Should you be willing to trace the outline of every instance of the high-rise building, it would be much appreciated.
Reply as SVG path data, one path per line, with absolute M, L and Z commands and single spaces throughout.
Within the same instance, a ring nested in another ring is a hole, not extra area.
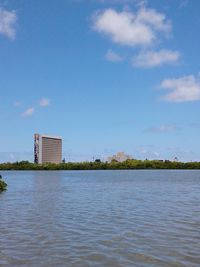
M 47 163 L 55 163 L 57 164 L 62 162 L 62 140 L 60 137 L 50 136 L 46 135 L 34 134 L 34 163 L 40 164 Z

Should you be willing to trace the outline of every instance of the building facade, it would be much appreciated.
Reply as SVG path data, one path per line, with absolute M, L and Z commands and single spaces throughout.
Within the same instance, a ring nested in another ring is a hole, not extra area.
M 110 157 L 108 157 L 108 161 L 109 163 L 113 161 L 114 160 L 119 162 L 123 162 L 130 159 L 133 159 L 133 157 L 129 155 L 127 155 L 123 152 L 119 152 L 114 155 Z
M 62 140 L 60 137 L 50 136 L 46 135 L 34 134 L 34 163 L 40 164 L 49 163 L 54 163 L 58 164 L 62 162 Z

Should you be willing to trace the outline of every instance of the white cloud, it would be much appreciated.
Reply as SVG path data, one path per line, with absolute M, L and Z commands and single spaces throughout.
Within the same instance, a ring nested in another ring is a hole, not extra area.
M 198 76 L 196 77 L 193 75 L 188 75 L 190 76 L 186 76 L 176 79 L 166 79 L 162 82 L 160 86 L 161 88 L 169 90 L 170 92 L 166 94 L 163 98 L 165 101 L 174 102 L 182 102 L 200 100 L 200 80 Z
M 41 100 L 40 98 L 39 104 L 40 106 L 45 107 L 50 105 L 50 100 L 46 98 L 42 98 Z
M 116 53 L 111 50 L 108 50 L 105 56 L 106 60 L 113 62 L 119 62 L 123 60 L 123 57 Z
M 162 125 L 158 127 L 154 127 L 147 129 L 147 132 L 158 133 L 164 133 L 171 132 L 177 130 L 177 126 L 175 125 Z
M 149 68 L 164 65 L 162 64 L 167 64 L 174 63 L 178 61 L 180 57 L 180 53 L 178 51 L 174 51 L 163 49 L 159 51 L 150 51 L 140 52 L 137 56 L 133 57 L 133 65 L 139 67 Z
M 8 11 L 4 9 L 0 8 L 0 34 L 4 35 L 11 39 L 15 39 L 16 32 L 15 29 L 15 24 L 17 19 L 16 12 L 14 11 Z
M 35 111 L 36 110 L 32 107 L 29 108 L 22 113 L 22 116 L 27 117 L 32 116 Z
M 111 38 L 113 42 L 118 44 L 130 46 L 143 45 L 152 45 L 157 39 L 159 33 L 169 33 L 171 29 L 171 24 L 166 18 L 164 14 L 160 13 L 153 9 L 148 9 L 144 7 L 140 7 L 136 13 L 128 11 L 117 12 L 116 10 L 110 8 L 105 10 L 101 12 L 96 13 L 93 17 L 93 29 L 98 32 L 106 35 Z

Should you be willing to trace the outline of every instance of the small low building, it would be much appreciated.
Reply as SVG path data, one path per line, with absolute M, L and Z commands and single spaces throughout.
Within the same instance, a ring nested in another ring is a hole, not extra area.
M 108 162 L 112 162 L 114 160 L 119 162 L 123 162 L 130 159 L 133 159 L 133 157 L 124 153 L 125 152 L 119 152 L 114 155 L 109 157 L 108 158 Z

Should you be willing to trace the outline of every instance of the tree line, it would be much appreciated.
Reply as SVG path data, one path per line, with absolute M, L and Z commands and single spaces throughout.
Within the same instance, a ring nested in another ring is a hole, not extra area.
M 113 170 L 136 169 L 200 169 L 200 162 L 178 162 L 166 160 L 165 161 L 159 160 L 135 160 L 129 159 L 121 163 L 113 159 L 111 162 L 102 162 L 99 160 L 92 162 L 71 162 L 56 164 L 51 163 L 41 164 L 35 164 L 27 161 L 23 161 L 11 163 L 0 163 L 0 170 Z

